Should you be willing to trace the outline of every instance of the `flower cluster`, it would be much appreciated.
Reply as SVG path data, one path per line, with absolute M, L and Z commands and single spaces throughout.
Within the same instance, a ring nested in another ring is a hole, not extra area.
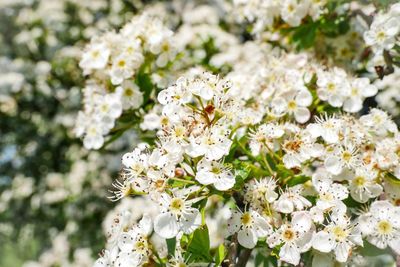
M 400 32 L 400 4 L 393 4 L 387 12 L 380 12 L 375 16 L 374 16 L 372 24 L 370 26 L 369 30 L 364 33 L 364 39 L 367 45 L 371 46 L 375 53 L 380 54 L 385 50 L 389 50 L 393 48 L 398 42 L 398 36 Z
M 119 33 L 109 32 L 98 38 L 94 38 L 91 43 L 87 46 L 80 62 L 80 66 L 86 75 L 90 76 L 84 91 L 84 110 L 79 113 L 76 125 L 76 135 L 84 138 L 84 144 L 87 149 L 99 149 L 103 144 L 105 135 L 115 126 L 115 122 L 121 115 L 124 110 L 138 109 L 144 102 L 143 93 L 136 84 L 137 76 L 144 72 L 155 71 L 159 68 L 165 68 L 170 60 L 174 59 L 177 53 L 172 40 L 173 33 L 162 24 L 161 20 L 146 14 L 135 17 L 121 29 Z
M 273 68 L 285 70 L 290 74 L 275 72 L 274 81 L 247 94 L 239 94 L 236 83 L 207 72 L 192 72 L 158 94 L 160 119 L 155 123 L 155 129 L 159 129 L 155 146 L 142 144 L 122 157 L 123 168 L 121 180 L 115 181 L 112 199 L 117 200 L 135 194 L 147 194 L 160 207 L 152 220 L 146 215 L 139 224 L 117 227 L 117 235 L 110 238 L 108 249 L 97 262 L 98 266 L 110 264 L 135 264 L 139 266 L 152 261 L 169 264 L 178 258 L 184 262 L 197 261 L 189 256 L 191 244 L 199 232 L 203 232 L 207 224 L 202 214 L 207 213 L 205 198 L 216 195 L 223 196 L 232 208 L 226 225 L 219 223 L 218 229 L 226 229 L 226 238 L 248 249 L 263 247 L 260 242 L 279 255 L 279 260 L 295 265 L 300 263 L 303 253 L 315 250 L 314 257 L 318 261 L 318 255 L 332 255 L 332 261 L 345 262 L 354 256 L 365 240 L 382 249 L 388 246 L 398 253 L 400 212 L 393 204 L 398 201 L 399 194 L 385 194 L 385 187 L 400 176 L 398 146 L 400 139 L 397 127 L 384 111 L 372 109 L 369 114 L 357 118 L 349 115 L 327 114 L 312 117 L 308 107 L 318 97 L 335 107 L 362 109 L 362 104 L 346 103 L 351 100 L 342 90 L 348 85 L 355 93 L 362 88 L 369 96 L 377 92 L 367 79 L 361 78 L 348 81 L 344 72 L 337 69 L 314 73 L 308 82 L 304 82 L 300 71 L 278 63 L 286 60 L 279 58 Z M 174 252 L 154 249 L 152 237 L 176 241 Z M 280 108 L 285 112 L 292 111 L 291 106 L 298 107 L 297 113 L 274 114 L 277 103 L 290 103 Z M 367 212 L 358 213 L 366 204 L 371 207 Z M 355 204 L 350 209 L 345 203 L 351 199 Z M 261 91 L 268 91 L 271 95 L 264 99 Z M 264 80 L 268 81 L 268 72 L 264 70 Z M 251 90 L 253 85 L 250 80 L 246 88 Z M 298 114 L 307 114 L 304 119 Z M 378 200 L 384 195 L 386 200 Z
M 253 31 L 257 32 L 262 31 L 267 27 L 271 27 L 275 20 L 281 19 L 292 27 L 299 26 L 301 22 L 306 16 L 310 16 L 314 20 L 318 19 L 324 11 L 327 1 L 311 1 L 307 0 L 303 1 L 293 0 L 276 1 L 270 0 L 254 0 L 250 1 L 236 0 L 234 2 L 234 8 L 238 14 L 240 19 L 246 19 L 251 22 L 255 23 Z

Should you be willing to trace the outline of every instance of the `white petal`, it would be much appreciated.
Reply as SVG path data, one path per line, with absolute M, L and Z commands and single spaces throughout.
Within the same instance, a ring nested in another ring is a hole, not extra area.
M 302 233 L 309 231 L 312 226 L 312 220 L 310 215 L 309 212 L 301 211 L 300 212 L 296 212 L 292 214 L 292 222 L 293 228 L 294 230 L 299 232 Z
M 254 211 L 252 211 L 251 213 L 254 221 L 253 230 L 255 231 L 256 235 L 258 238 L 262 237 L 266 237 L 272 230 L 271 226 L 268 224 L 267 220 Z
M 208 185 L 214 183 L 216 180 L 214 174 L 210 172 L 207 170 L 201 170 L 197 172 L 195 179 L 199 182 L 204 185 Z
M 308 108 L 303 107 L 299 107 L 294 113 L 296 121 L 300 123 L 304 123 L 308 121 L 310 117 L 310 110 L 309 112 Z
M 325 160 L 324 165 L 327 170 L 332 174 L 337 175 L 341 173 L 342 169 L 342 167 L 340 161 L 339 162 L 338 158 L 332 156 L 328 156 Z
M 233 211 L 231 217 L 228 219 L 227 226 L 229 234 L 231 235 L 239 231 L 241 223 L 241 214 L 237 211 Z
M 332 235 L 324 231 L 320 231 L 313 236 L 312 245 L 313 248 L 319 251 L 326 253 L 330 252 L 333 249 L 334 245 L 334 241 Z
M 153 229 L 153 225 L 152 220 L 149 214 L 144 214 L 140 222 L 139 221 L 139 226 L 142 231 L 142 233 L 148 236 L 150 235 Z
M 221 191 L 225 191 L 230 189 L 233 187 L 235 183 L 235 179 L 233 175 L 230 173 L 231 172 L 222 174 L 219 178 L 218 177 L 214 183 L 215 188 Z
M 296 97 L 296 103 L 300 106 L 306 107 L 311 105 L 312 101 L 312 97 L 311 93 L 307 90 L 301 90 L 297 96 Z
M 196 209 L 192 208 L 188 210 L 187 210 L 182 213 L 182 217 L 180 219 L 181 227 L 182 231 L 186 234 L 190 234 L 191 233 L 201 225 L 201 215 L 199 211 Z
M 350 253 L 351 247 L 347 242 L 340 242 L 336 247 L 334 251 L 336 258 L 337 261 L 340 262 L 346 262 Z
M 396 238 L 394 238 L 389 241 L 389 246 L 393 249 L 396 254 L 400 255 L 400 237 Z
M 156 233 L 162 237 L 167 239 L 175 237 L 178 234 L 179 230 L 179 226 L 174 215 L 170 212 L 166 212 L 166 213 L 159 214 L 155 219 L 154 224 L 154 229 Z
M 249 248 L 249 249 L 254 248 L 257 242 L 257 238 L 253 230 L 251 229 L 243 229 L 238 232 L 238 243 L 244 247 Z
M 133 247 L 135 242 L 134 238 L 130 235 L 125 233 L 123 233 L 118 240 L 118 247 L 119 247 L 121 251 L 125 251 L 127 252 L 131 251 Z
M 282 246 L 282 247 L 279 254 L 281 260 L 294 265 L 298 265 L 300 261 L 300 253 L 296 246 L 292 243 L 287 243 Z
M 276 202 L 275 203 L 275 209 L 280 212 L 282 213 L 286 213 L 287 214 L 292 213 L 294 209 L 294 205 L 293 204 L 290 200 L 286 199 L 281 199 Z

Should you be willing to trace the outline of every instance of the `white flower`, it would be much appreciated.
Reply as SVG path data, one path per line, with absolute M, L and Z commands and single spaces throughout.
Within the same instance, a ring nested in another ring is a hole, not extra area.
M 162 90 L 158 95 L 157 98 L 160 103 L 165 106 L 168 105 L 172 105 L 176 106 L 183 105 L 190 102 L 192 99 L 192 95 L 188 89 L 187 90 L 187 86 L 188 82 L 186 78 L 182 77 L 180 77 L 176 82 L 176 84 L 170 86 L 166 89 Z
M 115 121 L 122 113 L 122 105 L 119 93 L 112 93 L 114 94 L 109 94 L 102 96 L 97 96 L 95 103 L 95 107 L 94 116 L 98 117 L 104 127 L 105 127 L 104 132 L 108 132 L 114 125 Z
M 276 181 L 272 178 L 263 178 L 258 180 L 253 179 L 245 185 L 245 193 L 244 198 L 247 203 L 251 205 L 254 205 L 258 203 L 262 204 L 266 202 L 271 203 L 275 201 L 278 197 L 278 194 L 274 191 L 277 186 Z
M 282 125 L 271 123 L 263 124 L 258 127 L 256 131 L 250 131 L 249 135 L 250 139 L 250 143 L 249 144 L 252 154 L 256 156 L 257 155 L 266 148 L 269 150 L 274 151 L 275 149 L 276 140 L 284 135 L 284 128 Z
M 121 96 L 122 106 L 124 110 L 131 109 L 135 109 L 139 108 L 142 104 L 143 102 L 143 94 L 139 89 L 139 88 L 134 82 L 127 80 L 125 80 L 117 90 L 120 94 Z
M 85 70 L 100 69 L 104 68 L 106 65 L 108 61 L 108 59 L 110 55 L 110 50 L 105 43 L 94 43 L 89 46 L 86 52 L 83 53 L 82 58 L 79 64 L 80 67 Z
M 120 250 L 119 256 L 125 258 L 120 262 L 129 266 L 128 264 L 134 264 L 139 265 L 147 261 L 151 253 L 151 247 L 148 238 L 152 231 L 152 226 L 153 224 L 151 219 L 146 213 L 140 221 L 138 225 L 135 225 L 132 229 L 127 232 L 123 233 L 120 237 L 118 241 L 118 246 Z
M 282 193 L 278 200 L 274 203 L 274 207 L 276 211 L 287 214 L 289 214 L 295 211 L 296 210 L 303 210 L 307 207 L 309 207 L 312 205 L 307 199 L 302 196 L 301 195 L 303 189 L 302 185 L 296 185 L 296 186 L 288 188 L 285 192 Z
M 353 113 L 356 112 L 360 111 L 362 108 L 363 100 L 367 97 L 375 96 L 378 90 L 374 85 L 370 84 L 370 82 L 368 78 L 356 78 L 358 79 L 354 79 L 351 83 L 350 94 L 348 98 L 344 101 L 343 108 L 344 111 Z
M 359 216 L 359 222 L 360 228 L 362 232 L 367 238 L 370 243 L 376 246 L 381 249 L 385 249 L 388 245 L 398 254 L 400 254 L 400 208 L 394 206 L 387 201 L 376 201 L 371 204 L 370 211 L 366 214 Z
M 373 131 L 376 135 L 381 136 L 387 135 L 389 133 L 394 133 L 398 132 L 397 126 L 396 125 L 390 118 L 387 113 L 381 110 L 374 108 L 372 109 L 371 109 L 370 113 L 366 115 L 363 115 L 360 119 L 361 124 L 366 127 L 369 129 L 367 130 Z
M 365 203 L 371 198 L 377 197 L 382 193 L 383 189 L 381 185 L 377 183 L 377 171 L 365 168 L 357 168 L 354 175 L 350 181 L 349 190 L 350 188 L 350 193 L 353 199 L 361 203 Z
M 282 116 L 288 113 L 291 115 L 293 114 L 297 122 L 304 123 L 308 121 L 310 117 L 310 112 L 307 107 L 311 105 L 312 101 L 312 94 L 306 89 L 297 91 L 293 90 L 284 93 L 277 97 L 273 99 L 271 106 L 272 108 L 272 112 L 277 116 Z
M 113 61 L 110 72 L 111 80 L 112 84 L 117 85 L 121 84 L 124 80 L 129 78 L 133 76 L 135 68 L 133 62 L 128 58 L 124 55 L 122 54 Z
M 336 206 L 338 202 L 348 197 L 348 189 L 344 186 L 338 183 L 334 183 L 329 173 L 324 170 L 320 169 L 315 173 L 313 174 L 312 178 L 312 182 L 319 195 L 319 199 L 317 201 L 317 207 L 323 210 L 327 210 L 332 207 Z
M 261 216 L 260 214 L 253 210 L 248 211 L 243 213 L 239 211 L 234 211 L 231 217 L 228 221 L 228 231 L 230 235 L 238 232 L 238 241 L 241 246 L 248 248 L 254 248 L 259 238 L 268 236 L 271 232 L 272 228 L 269 224 L 266 219 Z
M 101 125 L 102 124 L 98 121 L 92 120 L 87 123 L 86 133 L 83 140 L 83 143 L 86 149 L 98 149 L 102 146 L 104 142 L 103 131 Z
M 204 158 L 197 164 L 197 171 L 195 179 L 204 185 L 214 184 L 215 188 L 221 191 L 225 191 L 233 187 L 235 183 L 235 178 L 233 174 L 230 169 L 226 167 L 221 163 L 217 161 L 209 161 Z
M 334 175 L 340 174 L 345 167 L 349 169 L 354 170 L 362 166 L 363 164 L 361 157 L 357 148 L 351 143 L 348 143 L 343 146 L 342 145 L 329 148 L 329 154 L 325 157 L 324 165 L 327 171 Z
M 338 262 L 346 262 L 351 252 L 353 247 L 357 246 L 363 246 L 363 240 L 362 242 L 361 232 L 359 228 L 351 223 L 348 217 L 344 214 L 338 213 L 334 213 L 331 217 L 331 222 L 326 226 L 324 230 L 320 231 L 314 235 L 312 244 L 314 249 L 326 253 L 333 251 Z
M 132 152 L 125 153 L 122 158 L 122 162 L 125 167 L 125 169 L 128 179 L 130 179 L 138 177 L 142 175 L 144 175 L 148 168 L 148 155 L 145 153 L 139 148 L 135 148 Z
M 328 101 L 328 103 L 334 107 L 341 107 L 345 99 L 350 93 L 350 86 L 345 70 L 334 67 L 333 71 L 318 71 L 317 86 L 318 86 L 317 93 L 320 99 L 324 101 Z
M 220 80 L 218 76 L 207 72 L 206 72 L 201 75 L 201 78 L 196 79 L 189 84 L 189 89 L 192 93 L 192 94 L 200 96 L 202 99 L 207 100 L 211 100 L 214 96 L 218 96 L 223 92 L 230 87 L 230 83 L 226 81 L 222 80 Z
M 162 237 L 167 239 L 175 237 L 180 231 L 188 235 L 201 225 L 201 215 L 198 209 L 192 208 L 190 202 L 180 197 L 172 197 L 165 193 L 163 193 L 160 198 L 161 212 L 155 219 L 154 224 L 154 229 L 156 233 Z
M 364 32 L 364 39 L 367 45 L 372 46 L 377 53 L 381 53 L 385 49 L 389 50 L 395 45 L 396 41 L 396 36 L 400 30 L 400 19 L 396 16 L 392 16 L 388 14 L 378 14 L 374 19 L 371 25 L 369 31 Z
M 309 6 L 309 1 L 287 0 L 283 0 L 281 6 L 281 13 L 282 19 L 286 22 L 291 26 L 295 27 L 300 25 L 302 19 L 307 15 Z
M 280 250 L 279 254 L 280 260 L 287 262 L 294 265 L 298 265 L 300 261 L 300 253 L 307 251 L 311 247 L 311 243 L 314 230 L 314 226 L 312 222 L 311 217 L 307 212 L 301 211 L 303 212 L 293 212 L 292 217 L 291 223 L 286 223 L 284 224 L 267 238 L 267 244 L 272 248 L 283 244 Z
M 311 134 L 313 138 L 321 137 L 325 140 L 324 141 L 330 144 L 333 143 L 338 143 L 339 141 L 339 133 L 342 125 L 342 121 L 339 119 L 335 117 L 335 115 L 330 116 L 326 114 L 320 117 L 315 117 L 316 123 L 308 124 L 306 130 Z
M 231 146 L 232 142 L 229 138 L 230 132 L 231 131 L 221 126 L 215 126 L 210 129 L 207 129 L 203 134 L 198 137 L 190 137 L 190 145 L 187 149 L 186 153 L 192 157 L 196 157 L 204 155 L 206 159 L 210 161 L 215 160 L 220 160 L 223 156 L 228 154 Z
M 310 135 L 309 135 L 307 131 L 303 131 L 289 139 L 284 141 L 282 149 L 285 151 L 285 155 L 283 157 L 283 161 L 286 168 L 290 169 L 296 167 L 301 167 L 301 165 L 304 161 L 308 160 L 313 157 L 318 157 L 322 155 L 324 150 L 322 145 L 315 142 L 314 138 Z

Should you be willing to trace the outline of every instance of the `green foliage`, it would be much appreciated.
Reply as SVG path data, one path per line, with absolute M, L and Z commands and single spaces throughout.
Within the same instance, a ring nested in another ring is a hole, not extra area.
M 191 234 L 187 248 L 187 255 L 186 255 L 190 262 L 209 262 L 213 261 L 213 259 L 210 253 L 210 242 L 208 229 L 206 225 L 204 225 L 199 228 L 195 230 L 193 234 Z

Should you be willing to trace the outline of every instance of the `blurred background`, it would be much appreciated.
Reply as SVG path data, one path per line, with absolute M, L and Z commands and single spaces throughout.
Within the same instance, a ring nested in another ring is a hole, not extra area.
M 116 28 L 126 22 L 143 5 L 140 1 L 108 0 L 0 0 L 0 266 L 91 266 L 98 253 L 104 245 L 105 239 L 102 223 L 108 212 L 115 204 L 107 199 L 107 189 L 119 171 L 121 151 L 125 150 L 135 142 L 135 135 L 127 134 L 106 149 L 90 152 L 82 148 L 81 141 L 73 135 L 74 118 L 81 107 L 80 90 L 83 86 L 84 79 L 78 65 L 80 54 L 84 45 L 95 35 Z

